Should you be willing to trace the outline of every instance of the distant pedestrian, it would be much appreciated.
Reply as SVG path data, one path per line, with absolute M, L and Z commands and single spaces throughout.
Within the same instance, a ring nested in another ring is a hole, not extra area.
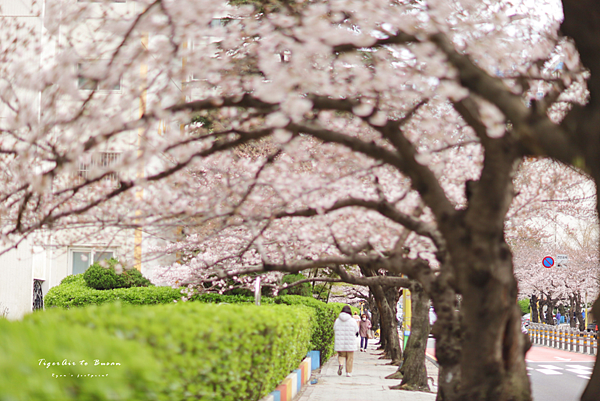
M 372 326 L 370 321 L 364 313 L 361 318 L 361 320 L 359 324 L 359 334 L 361 338 L 360 349 L 360 351 L 365 352 L 366 352 L 367 348 L 368 340 L 368 333 Z
M 359 335 L 359 331 L 358 326 L 353 318 L 350 306 L 346 305 L 342 308 L 342 311 L 334 324 L 334 330 L 335 338 L 334 349 L 338 354 L 338 363 L 339 361 L 338 375 L 342 375 L 344 362 L 346 366 L 346 376 L 350 377 L 352 376 L 354 353 L 357 347 L 357 338 Z
M 359 324 L 361 319 L 358 314 L 359 313 L 355 311 L 353 314 L 353 317 L 357 324 L 358 326 Z

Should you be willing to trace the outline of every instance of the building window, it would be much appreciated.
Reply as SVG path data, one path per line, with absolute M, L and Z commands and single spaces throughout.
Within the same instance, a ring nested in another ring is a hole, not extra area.
M 106 260 L 110 259 L 114 257 L 114 251 L 104 249 L 100 250 L 90 249 L 72 249 L 70 253 L 71 269 L 71 274 L 75 275 L 83 273 L 94 263 L 99 261 Z
M 90 155 L 79 163 L 78 176 L 82 179 L 86 180 L 90 178 L 92 169 L 97 169 L 101 174 L 120 162 L 121 156 L 121 152 L 98 152 Z M 104 181 L 117 182 L 119 178 L 117 172 L 111 172 L 103 178 Z
M 101 79 L 96 72 L 95 75 L 93 70 L 101 68 L 101 63 L 104 61 L 98 60 L 88 60 L 77 63 L 78 90 L 85 90 L 119 91 L 121 88 L 120 79 L 115 83 L 110 83 Z

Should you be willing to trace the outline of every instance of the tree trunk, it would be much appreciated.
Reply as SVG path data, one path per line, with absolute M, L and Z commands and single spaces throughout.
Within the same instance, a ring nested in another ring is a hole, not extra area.
M 569 296 L 570 305 L 569 316 L 569 324 L 571 328 L 575 328 L 576 326 L 576 319 L 575 315 L 576 311 L 575 298 L 574 294 Z
M 578 322 L 578 327 L 580 331 L 584 331 L 586 329 L 585 324 L 585 319 L 583 318 L 582 311 L 583 311 L 582 307 L 583 301 L 580 293 L 578 292 L 574 294 L 575 302 L 575 307 L 576 327 Z
M 399 342 L 396 319 L 392 308 L 389 304 L 382 287 L 378 285 L 373 285 L 371 289 L 377 301 L 378 307 L 382 318 L 381 321 L 380 337 L 383 339 L 385 335 L 384 344 L 385 342 L 384 355 L 379 359 L 391 359 L 390 365 L 399 365 L 402 360 L 402 353 Z
M 541 293 L 540 298 L 540 312 L 542 312 L 541 321 L 545 324 L 550 325 L 554 325 L 553 314 L 553 310 L 555 306 L 556 300 L 551 299 L 551 294 L 547 294 Z M 544 297 L 545 294 L 545 299 Z
M 374 332 L 378 329 L 380 328 L 380 315 L 379 310 L 375 301 L 374 298 L 373 299 L 369 301 L 371 308 L 371 313 L 372 329 Z
M 551 293 L 550 293 L 546 295 L 546 301 L 547 311 L 546 316 L 545 323 L 549 325 L 554 325 L 554 310 L 556 305 L 557 299 L 552 299 Z
M 397 326 L 397 321 L 395 313 L 396 305 L 390 306 L 384 288 L 380 285 L 371 285 L 369 288 L 375 299 L 380 315 L 380 350 L 383 346 L 384 352 L 380 359 L 391 359 L 390 365 L 399 365 L 402 360 L 402 352 L 399 341 Z M 377 270 L 370 266 L 360 266 L 361 271 L 364 276 L 371 277 L 377 275 Z M 398 295 L 391 293 L 390 298 L 398 299 Z M 396 286 L 394 291 L 399 292 Z M 391 288 L 389 291 L 393 291 Z
M 462 331 L 460 325 L 459 314 L 457 310 L 457 296 L 455 291 L 449 283 L 450 279 L 450 274 L 444 269 L 433 284 L 431 294 L 437 318 L 433 326 L 432 332 L 436 340 L 435 350 L 438 363 L 438 389 L 436 401 L 452 401 L 459 400 L 459 394 L 461 375 L 460 365 L 461 349 L 461 341 Z
M 379 328 L 380 334 L 375 344 L 381 346 L 382 339 L 381 338 L 381 315 L 379 311 L 379 308 L 375 299 L 372 295 L 371 289 L 369 290 L 372 297 L 373 298 L 370 302 L 371 306 L 371 315 L 372 329 L 375 333 Z M 379 346 L 378 349 L 382 349 Z
M 531 396 L 524 355 L 528 347 L 525 335 L 521 332 L 521 316 L 517 301 L 517 283 L 513 274 L 510 253 L 506 244 L 500 244 L 506 254 L 504 258 L 480 260 L 464 279 L 465 287 L 460 286 L 463 299 L 460 312 L 463 325 L 463 335 L 461 359 L 461 380 L 460 399 L 472 401 L 531 401 Z
M 532 323 L 539 323 L 538 306 L 537 301 L 538 303 L 538 297 L 534 294 L 532 294 L 530 301 L 531 314 L 530 319 Z
M 388 317 L 390 319 L 388 341 L 400 344 L 402 337 L 399 336 L 398 331 L 397 305 L 400 294 L 400 287 L 388 286 L 390 287 L 382 287 L 388 305 L 390 310 Z M 398 345 L 399 356 L 397 362 L 401 364 L 402 356 L 402 347 Z M 398 351 L 392 350 L 389 345 L 387 345 L 386 352 L 390 355 Z M 394 357 L 392 357 L 392 364 L 398 364 L 394 362 Z
M 389 306 L 392 312 L 391 317 L 392 315 L 392 321 L 395 326 L 395 331 L 397 331 L 399 324 L 397 316 L 397 306 L 400 295 L 400 287 L 388 286 L 390 287 L 383 287 L 384 292 Z
M 425 364 L 425 353 L 430 330 L 429 317 L 429 299 L 422 287 L 419 283 L 413 281 L 411 288 L 411 309 L 412 313 L 411 330 L 403 356 L 403 362 L 396 373 L 400 373 L 402 378 L 400 385 L 391 387 L 391 389 L 397 389 L 417 391 L 430 391 L 427 379 L 427 372 Z
M 388 317 L 383 311 L 383 307 L 381 299 L 375 296 L 378 312 L 379 310 L 379 320 L 380 332 L 379 345 L 378 350 L 383 350 L 385 353 L 389 336 L 388 334 L 389 326 L 386 321 Z
M 544 313 L 545 304 L 544 295 L 545 294 L 541 293 L 538 299 L 538 319 L 539 323 L 545 323 L 546 319 L 546 315 Z

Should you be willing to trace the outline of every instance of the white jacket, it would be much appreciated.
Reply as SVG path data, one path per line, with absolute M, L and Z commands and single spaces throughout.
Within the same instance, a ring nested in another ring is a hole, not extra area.
M 356 351 L 358 348 L 357 336 L 358 332 L 358 325 L 351 315 L 342 312 L 336 320 L 334 324 L 335 341 L 334 348 L 335 351 Z

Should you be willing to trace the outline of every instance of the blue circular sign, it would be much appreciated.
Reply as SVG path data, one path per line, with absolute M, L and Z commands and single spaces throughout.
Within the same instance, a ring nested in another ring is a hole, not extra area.
M 544 257 L 542 262 L 545 268 L 551 268 L 554 264 L 555 262 L 553 258 L 549 256 L 545 256 L 547 257 Z

